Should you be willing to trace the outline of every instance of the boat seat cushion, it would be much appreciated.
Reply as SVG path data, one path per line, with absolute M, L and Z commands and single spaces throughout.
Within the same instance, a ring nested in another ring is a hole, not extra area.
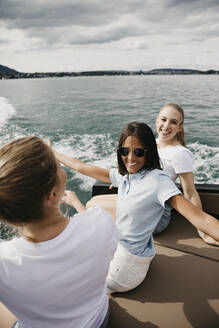
M 147 276 L 142 284 L 133 290 L 125 293 L 115 293 L 110 296 L 110 301 L 111 315 L 109 328 L 148 328 L 160 328 L 181 327 L 179 328 L 205 327 L 214 328 L 219 327 L 219 284 L 217 283 L 219 275 L 219 266 L 218 262 L 203 257 L 197 256 L 177 250 L 162 246 L 156 245 L 156 255 L 152 262 Z
M 170 223 L 165 231 L 160 234 L 155 236 L 154 239 L 155 244 L 183 251 L 184 252 L 189 253 L 207 258 L 212 259 L 219 262 L 219 246 L 215 246 L 207 244 L 200 238 L 196 229 L 193 225 L 177 212 L 173 210 L 172 217 Z

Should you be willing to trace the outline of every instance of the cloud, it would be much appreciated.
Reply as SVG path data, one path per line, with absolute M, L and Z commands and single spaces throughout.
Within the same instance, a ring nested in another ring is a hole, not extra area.
M 6 45 L 10 42 L 8 40 L 2 37 L 0 37 L 0 45 Z
M 89 0 L 78 1 L 56 0 L 1 0 L 0 18 L 7 29 L 18 29 L 22 30 L 30 37 L 38 37 L 47 40 L 48 44 L 55 42 L 70 44 L 98 44 L 120 40 L 129 37 L 139 37 L 161 33 L 167 33 L 172 34 L 176 30 L 187 30 L 193 28 L 195 29 L 205 22 L 207 16 L 203 17 L 203 12 L 206 8 L 211 14 L 211 9 L 218 5 L 218 1 L 182 0 L 168 0 L 164 1 L 138 0 L 134 1 L 128 0 L 115 1 Z M 218 27 L 211 32 L 217 34 Z
M 87 66 L 86 52 L 89 56 L 89 60 L 96 57 L 104 66 L 104 57 L 108 62 L 111 56 L 116 62 L 129 66 L 124 60 L 125 52 L 130 54 L 125 58 L 133 63 L 144 61 L 154 65 L 164 60 L 163 52 L 165 55 L 165 62 L 178 63 L 179 53 L 185 53 L 189 48 L 191 53 L 198 52 L 189 58 L 185 56 L 186 66 L 202 51 L 203 47 L 210 49 L 212 55 L 211 62 L 215 60 L 214 53 L 217 49 L 219 30 L 218 14 L 219 0 L 119 0 L 104 1 L 100 0 L 0 0 L 0 58 L 9 58 L 9 53 L 12 62 L 18 52 L 27 58 L 28 54 L 42 55 L 46 64 L 51 53 L 56 54 L 61 51 L 71 58 L 76 58 L 84 58 Z M 95 60 L 95 64 L 90 63 L 91 67 L 97 65 Z M 202 57 L 203 64 L 207 57 Z M 107 50 L 109 55 L 105 56 Z M 180 58 L 183 64 L 183 57 Z M 79 60 L 82 66 L 82 59 Z
M 78 0 L 71 1 L 61 0 L 44 0 L 46 1 L 34 0 L 30 1 L 26 0 L 1 0 L 1 11 L 0 18 L 4 20 L 9 28 L 15 28 L 13 27 L 24 29 L 40 27 L 51 27 L 75 25 L 88 26 L 101 26 L 109 24 L 113 20 L 117 19 L 119 15 L 124 14 L 126 11 L 127 6 L 121 6 L 115 1 L 104 2 L 101 0 L 97 1 L 93 0 L 78 1 Z

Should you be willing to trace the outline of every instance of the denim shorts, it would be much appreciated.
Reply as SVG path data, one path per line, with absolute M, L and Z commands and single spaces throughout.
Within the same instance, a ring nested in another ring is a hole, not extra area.
M 108 310 L 104 319 L 100 327 L 101 328 L 106 328 L 108 327 L 110 312 L 110 310 L 108 306 Z M 19 324 L 18 321 L 16 321 L 11 328 L 19 328 Z
M 19 328 L 19 324 L 18 321 L 16 321 L 11 328 Z
M 108 327 L 110 312 L 110 310 L 108 306 L 108 310 L 104 319 L 100 327 L 101 328 L 106 328 Z M 11 328 L 19 328 L 19 324 L 18 321 L 16 321 Z
M 108 309 L 105 317 L 100 327 L 98 328 L 107 328 L 109 323 L 110 311 L 110 309 L 108 305 Z

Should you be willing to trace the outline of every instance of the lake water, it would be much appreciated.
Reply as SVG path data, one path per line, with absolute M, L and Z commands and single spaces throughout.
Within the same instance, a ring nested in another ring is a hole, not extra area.
M 176 75 L 172 76 L 113 76 L 35 79 L 0 80 L 0 142 L 4 143 L 19 136 L 36 135 L 50 140 L 54 148 L 59 151 L 90 163 L 104 167 L 116 166 L 115 148 L 122 128 L 129 122 L 134 120 L 146 122 L 155 131 L 155 120 L 160 107 L 166 103 L 171 102 L 180 104 L 185 112 L 185 127 L 187 146 L 194 154 L 195 181 L 199 183 L 219 183 L 219 131 L 218 127 L 219 121 L 219 78 L 216 74 L 211 76 L 187 75 Z M 91 188 L 94 180 L 66 169 L 68 177 L 67 188 L 75 191 L 84 204 L 91 196 Z

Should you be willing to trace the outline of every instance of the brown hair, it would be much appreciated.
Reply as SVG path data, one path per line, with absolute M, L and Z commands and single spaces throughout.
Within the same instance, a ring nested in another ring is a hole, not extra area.
M 52 150 L 43 140 L 34 136 L 17 139 L 5 145 L 0 148 L 0 220 L 1 220 L 9 224 L 19 225 L 36 221 L 43 217 L 43 203 L 46 197 L 57 182 L 57 163 Z
M 131 122 L 124 128 L 120 136 L 120 137 L 117 150 L 117 157 L 119 173 L 123 175 L 127 174 L 127 170 L 121 156 L 119 152 L 119 147 L 121 147 L 123 143 L 128 136 L 136 136 L 139 140 L 146 151 L 145 155 L 146 159 L 143 169 L 161 169 L 159 156 L 158 154 L 157 147 L 155 139 L 153 132 L 150 127 L 146 124 L 141 122 Z
M 177 110 L 178 112 L 181 116 L 181 120 L 180 124 L 181 126 L 181 130 L 177 133 L 176 137 L 178 141 L 179 141 L 182 146 L 186 146 L 185 136 L 184 129 L 184 110 L 178 104 L 172 103 L 168 103 L 161 107 L 159 114 L 165 107 L 171 107 Z

